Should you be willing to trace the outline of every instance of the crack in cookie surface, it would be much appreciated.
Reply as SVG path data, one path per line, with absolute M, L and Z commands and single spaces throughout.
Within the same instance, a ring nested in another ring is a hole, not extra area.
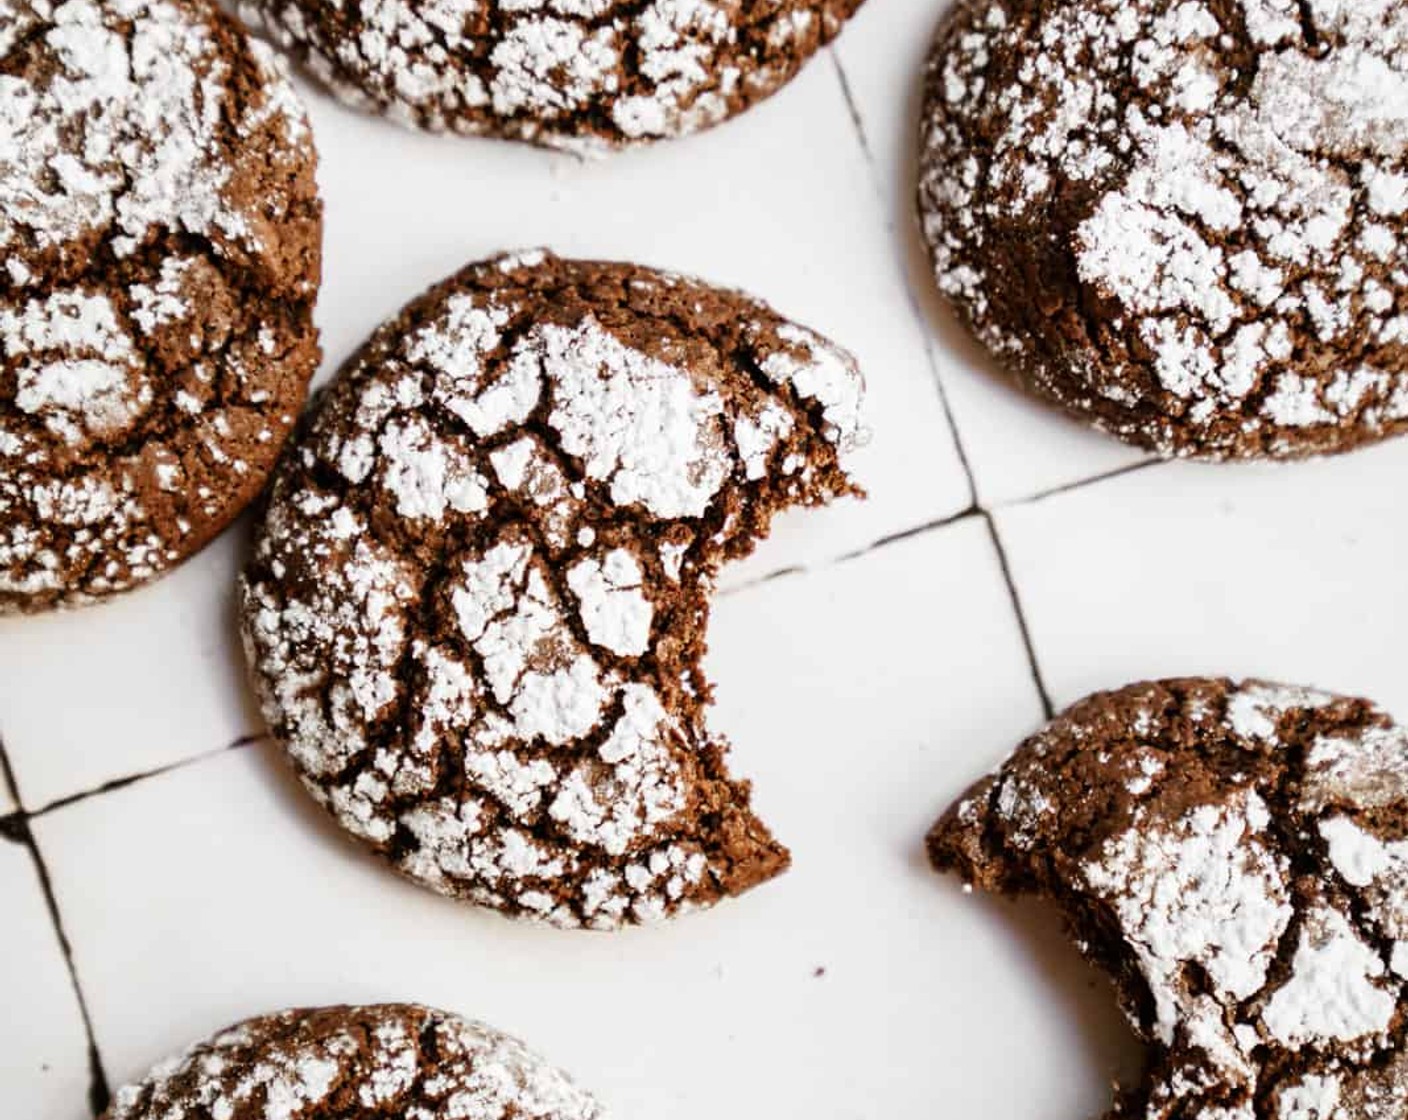
M 206 0 L 75 0 L 61 5 L 32 0 L 0 0 L 0 337 L 0 611 L 32 611 L 86 602 L 145 583 L 193 553 L 220 531 L 259 490 L 300 407 L 319 354 L 311 314 L 319 279 L 321 212 L 313 179 L 315 158 L 305 116 L 279 63 Z
M 602 1120 L 606 1112 L 584 1091 L 517 1040 L 487 1026 L 419 1005 L 385 1005 L 295 1010 L 251 1019 L 233 1026 L 157 1066 L 145 1079 L 120 1090 L 102 1120 L 352 1120 L 398 1117 L 419 1120 Z
M 313 73 L 345 101 L 420 127 L 471 134 L 490 134 L 591 154 L 699 131 L 738 113 L 787 84 L 811 55 L 835 36 L 862 0 L 349 0 L 243 0 L 241 11 L 306 63 Z
M 1083 952 L 1113 977 L 1128 1019 L 1151 1050 L 1145 1083 L 1121 1094 L 1109 1120 L 1391 1120 L 1408 1110 L 1408 1025 L 1404 993 L 1408 955 L 1408 734 L 1366 701 L 1264 682 L 1188 679 L 1140 684 L 1090 697 L 1061 715 L 947 811 L 928 838 L 934 865 L 988 891 L 1046 896 L 1059 906 Z
M 627 265 L 563 261 L 541 251 L 477 263 L 424 295 L 375 335 L 327 392 L 279 470 L 244 586 L 244 630 L 264 710 L 306 785 L 345 827 L 429 887 L 510 913 L 568 926 L 608 927 L 657 919 L 737 893 L 782 871 L 789 857 L 748 808 L 748 787 L 726 774 L 723 741 L 705 726 L 710 688 L 701 671 L 709 595 L 720 564 L 750 551 L 777 510 L 858 493 L 845 468 L 860 438 L 860 379 L 850 355 L 750 298 L 686 278 Z
M 963 0 L 941 27 L 927 68 L 919 197 L 921 216 L 939 286 L 982 341 L 1028 385 L 1093 425 L 1167 456 L 1290 457 L 1343 450 L 1408 429 L 1408 3 L 1403 0 L 1085 0 L 1061 5 L 1022 0 Z

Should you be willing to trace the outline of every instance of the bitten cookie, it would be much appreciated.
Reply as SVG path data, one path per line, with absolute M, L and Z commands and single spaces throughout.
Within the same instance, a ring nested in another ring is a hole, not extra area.
M 311 313 L 319 281 L 321 212 L 314 181 L 315 155 L 304 114 L 277 60 L 207 0 L 0 0 L 0 614 L 84 603 L 150 581 L 204 546 L 258 493 L 304 400 L 319 353 Z
M 1121 1094 L 1109 1120 L 1396 1120 L 1408 1112 L 1408 1060 L 1404 981 L 1408 974 L 1408 734 L 1366 701 L 1258 682 L 1191 679 L 1139 684 L 1090 697 L 1061 715 L 947 812 L 928 838 L 934 864 L 985 890 L 1045 896 L 1059 906 L 1084 953 L 1114 978 L 1127 1017 L 1152 1050 L 1145 1085 Z
M 145 1080 L 120 1090 L 101 1120 L 354 1120 L 400 1117 L 416 1120 L 600 1120 L 607 1114 L 590 1096 L 516 1040 L 486 1026 L 415 1005 L 378 1005 L 288 1011 L 239 1023 L 156 1067 Z
M 1408 0 L 1071 0 L 960 0 L 940 29 L 927 67 L 918 207 L 939 286 L 972 330 L 1030 388 L 1096 427 L 1163 455 L 1208 458 L 1288 458 L 1343 451 L 1408 429 Z
M 777 510 L 856 493 L 845 459 L 858 440 L 860 381 L 852 358 L 829 342 L 739 293 L 630 265 L 564 261 L 540 251 L 474 264 L 426 294 L 377 332 L 327 393 L 280 466 L 243 589 L 244 633 L 263 709 L 306 786 L 341 822 L 411 877 L 441 892 L 556 925 L 605 928 L 664 917 L 744 890 L 783 871 L 789 856 L 749 809 L 748 787 L 725 773 L 725 742 L 705 726 L 711 690 L 700 668 L 713 577 L 724 560 L 749 553 Z
M 589 154 L 696 132 L 740 113 L 789 82 L 813 53 L 832 39 L 863 0 L 461 0 L 455 3 L 401 0 L 242 0 L 241 10 L 250 21 L 264 27 L 344 101 L 425 129 L 509 138 Z

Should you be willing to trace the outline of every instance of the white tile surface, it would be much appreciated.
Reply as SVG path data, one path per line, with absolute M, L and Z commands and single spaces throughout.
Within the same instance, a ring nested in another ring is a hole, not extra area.
M 24 805 L 31 809 L 118 778 L 159 767 L 223 747 L 260 727 L 245 686 L 243 663 L 233 618 L 233 583 L 246 546 L 247 528 L 242 521 L 191 561 L 157 583 L 99 606 L 29 618 L 0 619 L 0 729 Z
M 1401 502 L 1408 441 L 1342 460 L 1277 469 L 1153 467 L 1029 503 L 1023 499 L 1141 461 L 1139 454 L 1080 428 L 1012 389 L 939 305 L 912 219 L 918 68 L 945 0 L 870 0 L 841 41 L 778 97 L 714 133 L 592 165 L 511 145 L 416 136 L 311 96 L 327 204 L 327 279 L 320 308 L 329 375 L 389 313 L 461 264 L 502 248 L 545 243 L 565 254 L 639 260 L 743 287 L 856 351 L 868 373 L 873 442 L 860 467 L 872 501 L 786 516 L 755 557 L 727 572 L 711 635 L 720 725 L 736 740 L 735 770 L 754 779 L 759 808 L 797 857 L 792 873 L 746 898 L 666 928 L 599 937 L 525 928 L 436 898 L 396 878 L 344 841 L 295 787 L 271 748 L 220 749 L 257 729 L 231 619 L 232 583 L 246 544 L 237 530 L 163 583 L 102 608 L 49 618 L 0 620 L 0 731 L 28 809 L 189 758 L 193 764 L 41 814 L 33 824 L 47 858 L 111 1080 L 133 1077 L 158 1058 L 236 1017 L 298 1002 L 411 997 L 480 1016 L 521 1034 L 602 1093 L 622 1120 L 775 1115 L 823 1120 L 951 1114 L 997 1120 L 1055 1120 L 1098 1113 L 1115 1067 L 1130 1071 L 1131 1045 L 1107 991 L 1078 961 L 1049 914 L 966 897 L 925 867 L 920 840 L 937 811 L 1040 722 L 1038 699 L 986 521 L 975 516 L 839 563 L 836 558 L 964 511 L 973 500 L 938 388 L 941 378 L 982 505 L 994 508 L 1043 675 L 1058 704 L 1138 677 L 1176 672 L 1258 673 L 1372 695 L 1408 719 L 1401 640 L 1408 618 L 1408 516 Z M 88 1087 L 82 1025 L 27 851 L 0 840 L 0 1001 L 26 1014 L 0 1016 L 0 1115 L 80 1120 Z M 850 118 L 843 74 L 865 133 Z
M 1047 685 L 1060 705 L 1098 689 L 1158 675 L 1221 673 L 1261 676 L 1370 696 L 1408 720 L 1408 684 L 1402 651 L 1408 592 L 1402 569 L 1408 522 L 1399 483 L 1408 467 L 1408 444 L 1402 441 L 1336 460 L 1277 467 L 1160 466 L 1001 513 L 998 520 Z
M 1143 453 L 1088 430 L 1016 389 L 946 308 L 929 273 L 915 215 L 916 152 L 921 94 L 921 68 L 946 3 L 942 0 L 885 0 L 864 5 L 835 48 L 862 122 L 872 158 L 877 189 L 891 219 L 891 256 L 903 263 L 922 322 L 934 340 L 934 355 L 982 504 L 989 507 L 1100 474 L 1143 459 Z
M 17 1120 L 77 1120 L 87 1114 L 88 1073 L 86 1032 L 29 849 L 0 835 L 0 912 L 3 916 L 3 939 L 0 943 L 0 992 L 4 1010 L 0 1015 L 0 1112 Z
M 784 578 L 722 599 L 714 622 L 712 668 L 720 693 L 719 723 L 736 739 L 735 768 L 755 779 L 761 811 L 797 852 L 794 871 L 750 896 L 667 927 L 605 936 L 527 928 L 445 901 L 395 878 L 333 833 L 268 749 L 244 749 L 49 814 L 39 822 L 109 1068 L 118 1081 L 135 1075 L 164 1052 L 237 1017 L 279 1004 L 412 997 L 482 1017 L 521 1034 L 597 1089 L 623 1120 L 758 1115 L 829 1117 L 929 1115 L 935 1110 L 1013 1120 L 1090 1113 L 1099 1107 L 1110 1065 L 1123 1049 L 1111 998 L 1089 990 L 1085 974 L 1045 920 L 1019 928 L 1002 907 L 976 902 L 926 870 L 919 842 L 934 813 L 1039 718 L 1033 690 L 985 526 L 976 520 L 808 576 Z M 1022 1053 L 1023 1078 L 974 1076 Z

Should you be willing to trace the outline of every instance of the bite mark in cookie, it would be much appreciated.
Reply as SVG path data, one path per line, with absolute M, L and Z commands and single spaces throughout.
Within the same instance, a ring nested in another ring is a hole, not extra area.
M 701 671 L 709 597 L 720 564 L 750 551 L 778 510 L 857 493 L 845 466 L 860 437 L 860 379 L 850 355 L 745 295 L 631 265 L 571 262 L 538 252 L 476 263 L 420 298 L 375 335 L 328 392 L 279 471 L 244 586 L 244 630 L 264 710 L 306 785 L 344 825 L 414 878 L 444 893 L 554 924 L 605 928 L 664 917 L 735 894 L 782 871 L 789 857 L 748 807 L 748 788 L 725 772 L 725 743 L 705 725 L 710 688 Z
M 1405 995 L 1408 953 L 1408 734 L 1366 701 L 1260 682 L 1190 679 L 1140 684 L 1090 697 L 1066 711 L 948 810 L 928 838 L 933 863 L 983 890 L 1048 897 L 1060 908 L 1083 951 L 1113 977 L 1130 1024 L 1151 1049 L 1146 1082 L 1122 1093 L 1109 1117 L 1155 1120 L 1391 1120 L 1408 1108 Z

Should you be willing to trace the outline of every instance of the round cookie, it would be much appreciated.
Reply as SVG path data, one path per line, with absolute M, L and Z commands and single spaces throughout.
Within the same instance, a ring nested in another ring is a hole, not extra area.
M 314 184 L 315 155 L 306 120 L 280 63 L 209 0 L 0 0 L 0 614 L 85 603 L 150 581 L 204 546 L 258 493 L 301 406 L 319 355 L 311 311 L 319 282 L 321 211 Z
M 834 37 L 863 0 L 456 0 L 242 0 L 241 12 L 297 57 L 342 100 L 414 126 L 469 135 L 493 135 L 591 155 L 701 130 L 738 114 L 790 82 L 810 56 Z
M 606 1113 L 587 1093 L 512 1037 L 447 1013 L 410 1004 L 297 1010 L 255 1018 L 233 1026 L 155 1068 L 145 1080 L 120 1090 L 101 1120 L 389 1120 L 393 1117 L 422 1120 L 600 1120 Z
M 1066 711 L 948 810 L 928 839 L 933 863 L 983 890 L 1047 897 L 1061 909 L 1081 950 L 1113 977 L 1129 1022 L 1151 1049 L 1145 1084 L 1121 1093 L 1109 1120 L 1395 1120 L 1408 1111 L 1408 1000 L 1408 733 L 1367 701 L 1260 682 L 1188 679 L 1139 684 L 1091 697 Z
M 325 395 L 278 470 L 243 590 L 244 633 L 263 710 L 307 787 L 340 821 L 411 877 L 443 893 L 555 925 L 605 928 L 660 918 L 740 892 L 783 871 L 789 856 L 749 808 L 748 786 L 727 776 L 724 741 L 705 725 L 711 690 L 701 670 L 709 596 L 720 564 L 750 551 L 778 510 L 859 493 L 846 474 L 846 457 L 859 440 L 860 376 L 847 353 L 742 294 L 627 264 L 564 261 L 540 251 L 476 263 L 424 295 L 378 331 Z
M 941 26 L 926 70 L 918 208 L 939 286 L 975 334 L 1030 388 L 1093 426 L 1167 457 L 1286 458 L 1343 451 L 1408 429 L 1408 0 L 960 0 Z

